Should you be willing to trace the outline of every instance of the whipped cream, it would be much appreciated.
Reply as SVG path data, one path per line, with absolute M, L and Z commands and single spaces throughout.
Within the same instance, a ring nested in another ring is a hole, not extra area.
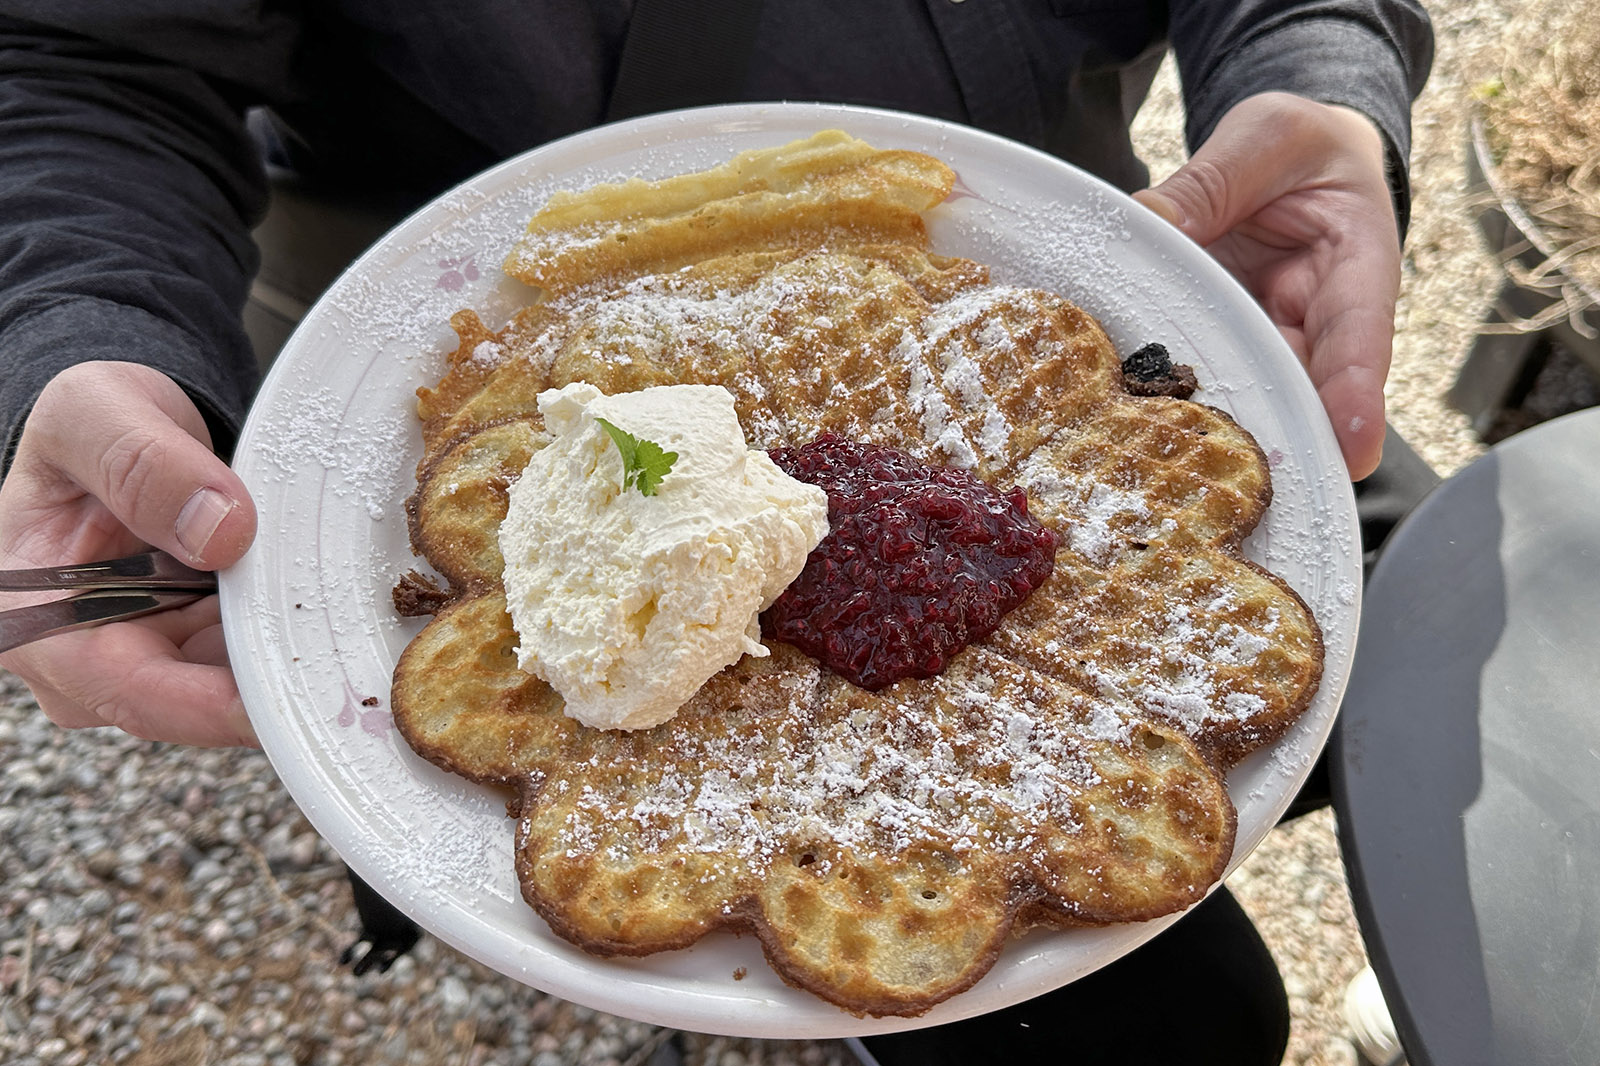
M 499 531 L 508 609 L 520 639 L 519 666 L 549 683 L 565 700 L 567 714 L 592 727 L 638 729 L 666 722 L 713 675 L 745 654 L 763 656 L 758 616 L 799 574 L 810 552 L 828 532 L 826 493 L 783 474 L 764 452 L 747 448 L 730 393 L 720 386 L 674 385 L 609 396 L 588 384 L 576 383 L 541 393 L 537 402 L 553 441 L 535 454 L 510 492 L 509 511 Z M 652 497 L 624 487 L 621 453 L 596 418 L 678 456 Z

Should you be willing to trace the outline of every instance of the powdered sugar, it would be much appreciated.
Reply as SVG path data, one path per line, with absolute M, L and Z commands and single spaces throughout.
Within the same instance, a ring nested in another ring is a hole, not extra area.
M 1151 527 L 1149 504 L 1144 496 L 1092 478 L 1081 478 L 1061 471 L 1046 454 L 1036 453 L 1024 462 L 1018 481 L 1040 505 L 1040 511 L 1065 532 L 1068 546 L 1097 566 L 1109 566 L 1120 548 L 1133 540 L 1146 541 L 1154 538 L 1161 527 Z
M 951 465 L 972 469 L 983 458 L 1002 464 L 1007 460 L 1014 430 L 993 399 L 995 390 L 985 379 L 982 366 L 1002 355 L 1016 353 L 1016 344 L 1001 316 L 1006 309 L 1027 298 L 1024 293 L 1008 286 L 973 287 L 938 305 L 915 329 L 907 329 L 893 355 L 910 370 L 910 397 L 912 410 L 920 416 L 925 438 L 946 455 Z M 976 439 L 970 437 L 964 425 L 976 426 Z
M 1075 700 L 1040 705 L 981 672 L 942 677 L 938 687 L 944 698 L 929 701 L 861 700 L 847 712 L 827 698 L 821 708 L 800 703 L 765 719 L 761 730 L 677 732 L 665 757 L 639 768 L 645 787 L 597 788 L 582 781 L 594 767 L 578 764 L 574 779 L 560 775 L 545 787 L 570 806 L 557 846 L 575 857 L 600 844 L 602 826 L 627 818 L 641 848 L 735 857 L 759 875 L 764 865 L 807 851 L 823 862 L 829 853 L 896 854 L 923 842 L 941 842 L 957 855 L 973 849 L 1023 855 L 1036 843 L 1043 823 L 1073 833 L 1084 793 L 1102 782 L 1095 760 L 1111 746 L 1125 749 L 1131 743 L 1127 722 L 1108 706 Z
M 302 398 L 292 414 L 263 428 L 255 443 L 259 456 L 286 476 L 297 476 L 315 468 L 333 475 L 325 484 L 334 497 L 357 499 L 373 522 L 383 522 L 392 515 L 393 501 L 402 495 L 401 484 L 410 472 L 395 463 L 395 455 L 403 450 L 403 439 L 415 431 L 411 423 L 398 415 L 370 416 L 348 413 L 342 400 L 327 389 L 319 389 Z
M 1104 699 L 1133 706 L 1135 714 L 1151 714 L 1169 720 L 1194 737 L 1222 723 L 1244 723 L 1269 711 L 1272 705 L 1260 694 L 1237 686 L 1250 684 L 1251 669 L 1274 643 L 1271 636 L 1281 630 L 1278 610 L 1267 609 L 1265 623 L 1256 628 L 1216 617 L 1241 606 L 1234 590 L 1223 588 L 1198 607 L 1180 600 L 1171 600 L 1145 636 L 1137 626 L 1120 632 L 1123 655 L 1104 661 L 1088 661 L 1083 669 Z
M 969 470 L 978 464 L 978 454 L 967 439 L 942 391 L 936 387 L 933 373 L 920 358 L 920 348 L 909 330 L 906 338 L 893 354 L 909 363 L 909 393 L 911 410 L 919 416 L 925 439 L 948 458 L 949 465 Z
M 486 340 L 479 343 L 473 350 L 470 356 L 472 363 L 478 367 L 488 369 L 496 368 L 504 361 L 506 354 L 504 347 L 493 340 Z

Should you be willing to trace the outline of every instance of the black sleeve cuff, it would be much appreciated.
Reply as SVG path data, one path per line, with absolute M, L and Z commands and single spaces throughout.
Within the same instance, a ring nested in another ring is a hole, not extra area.
M 1410 104 L 1425 79 L 1432 52 L 1428 46 L 1417 50 L 1419 55 L 1403 56 L 1394 45 L 1357 23 L 1336 18 L 1318 18 L 1284 23 L 1240 42 L 1223 57 L 1184 64 L 1180 55 L 1188 114 L 1186 136 L 1191 148 L 1205 141 L 1225 113 L 1247 96 L 1269 91 L 1285 91 L 1324 103 L 1349 107 L 1369 117 L 1383 136 L 1387 175 L 1401 239 L 1409 223 L 1410 189 L 1407 167 L 1411 143 Z
M 0 441 L 5 446 L 0 474 L 9 470 L 26 418 L 43 387 L 60 372 L 79 363 L 104 360 L 131 362 L 149 366 L 167 375 L 186 391 L 204 417 L 217 453 L 227 460 L 242 424 L 254 382 L 240 380 L 231 368 L 199 351 L 195 338 L 177 326 L 141 309 L 90 297 L 62 301 L 17 319 L 0 337 L 0 375 L 7 383 L 0 395 Z

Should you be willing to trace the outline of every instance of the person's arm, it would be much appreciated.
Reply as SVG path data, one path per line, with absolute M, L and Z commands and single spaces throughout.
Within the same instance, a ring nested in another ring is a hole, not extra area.
M 1353 478 L 1366 477 L 1379 461 L 1384 433 L 1383 386 L 1391 357 L 1394 307 L 1400 279 L 1400 242 L 1409 213 L 1405 161 L 1410 145 L 1409 109 L 1431 62 L 1431 33 L 1426 17 L 1415 3 L 1350 0 L 1222 3 L 1209 0 L 1173 4 L 1172 37 L 1184 87 L 1193 157 L 1169 179 L 1136 197 L 1212 252 L 1251 291 L 1301 358 L 1323 402 Z
M 261 165 L 243 128 L 240 108 L 213 82 L 194 72 L 82 37 L 0 17 L 0 438 L 8 461 L 17 446 L 23 420 L 47 382 L 70 365 L 98 360 L 126 360 L 153 367 L 182 384 L 221 439 L 236 431 L 254 385 L 255 363 L 238 318 L 257 262 L 248 227 L 265 211 L 266 187 Z
M 110 557 L 153 544 L 207 569 L 226 566 L 241 555 L 254 532 L 255 514 L 243 486 L 212 449 L 231 445 L 254 385 L 255 363 L 238 317 L 256 261 L 248 227 L 265 207 L 265 182 L 235 99 L 221 86 L 181 65 L 0 15 L 0 437 L 9 467 L 0 488 L 0 567 L 26 567 Z M 28 682 L 46 713 L 64 726 L 112 724 L 144 737 L 208 744 L 252 742 L 225 657 L 213 598 L 183 610 L 53 638 L 7 653 L 0 662 Z M 26 602 L 9 595 L 0 608 Z

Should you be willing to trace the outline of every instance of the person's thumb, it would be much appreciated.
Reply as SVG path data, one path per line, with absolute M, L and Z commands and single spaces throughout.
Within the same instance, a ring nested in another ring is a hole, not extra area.
M 195 405 L 178 386 L 159 372 L 133 364 L 105 362 L 80 365 L 58 375 L 43 391 L 28 421 L 23 443 L 37 445 L 59 473 L 96 498 L 138 538 L 204 570 L 225 567 L 241 558 L 255 534 L 257 512 L 242 482 L 210 448 L 209 434 Z
M 1310 129 L 1317 117 L 1307 112 L 1311 102 L 1292 98 L 1276 99 L 1278 93 L 1246 100 L 1228 112 L 1190 160 L 1157 186 L 1133 193 L 1133 198 L 1169 222 L 1201 246 L 1209 245 L 1300 184 L 1305 176 L 1299 163 L 1314 161 L 1300 152 L 1308 138 L 1319 136 L 1321 131 Z

